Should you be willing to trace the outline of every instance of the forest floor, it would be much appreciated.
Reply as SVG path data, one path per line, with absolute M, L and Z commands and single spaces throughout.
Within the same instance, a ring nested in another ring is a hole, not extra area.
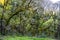
M 0 40 L 55 40 L 51 38 L 42 38 L 30 37 L 20 36 L 22 37 L 18 36 L 2 36 L 1 38 L 0 36 Z

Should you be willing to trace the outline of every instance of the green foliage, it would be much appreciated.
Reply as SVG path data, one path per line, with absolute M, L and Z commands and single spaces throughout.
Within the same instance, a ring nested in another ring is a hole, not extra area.
M 53 23 L 53 19 L 51 18 L 49 19 L 45 22 L 42 24 L 42 27 L 43 29 L 49 26 Z
M 40 35 L 40 36 L 46 35 L 46 36 L 54 36 L 54 34 L 56 31 L 58 24 L 59 20 L 57 19 L 57 15 L 53 14 L 53 11 L 46 11 L 46 12 L 44 12 L 44 8 L 41 5 L 38 7 L 35 3 L 34 1 L 30 0 L 28 1 L 28 0 L 9 0 L 8 3 L 4 6 L 4 16 L 3 16 L 3 19 L 5 23 L 4 25 L 6 26 L 5 30 L 6 30 L 6 34 L 7 32 L 11 32 L 13 34 L 12 32 L 14 32 L 14 33 L 21 33 L 22 35 L 32 35 L 32 36 L 36 36 L 37 35 L 39 36 Z M 0 20 L 2 17 L 1 16 L 2 16 L 2 12 L 1 11 L 3 11 L 2 9 L 3 9 L 3 8 L 0 8 L 2 10 L 0 11 Z M 37 9 L 36 9 L 36 6 L 37 6 Z M 42 1 L 40 1 L 41 3 Z M 14 38 L 12 38 L 13 40 Z M 38 8 L 40 8 L 38 9 Z M 8 28 L 10 28 L 8 29 Z M 31 33 L 29 34 L 29 33 Z M 31 5 L 32 4 L 32 5 Z M 11 39 L 10 39 L 11 40 Z M 22 39 L 23 40 L 23 39 Z M 27 39 L 28 40 L 28 39 Z M 29 39 L 30 40 L 30 39 Z M 33 40 L 33 39 L 32 39 Z M 35 40 L 36 40 L 36 39 Z M 43 40 L 43 39 L 42 40 Z

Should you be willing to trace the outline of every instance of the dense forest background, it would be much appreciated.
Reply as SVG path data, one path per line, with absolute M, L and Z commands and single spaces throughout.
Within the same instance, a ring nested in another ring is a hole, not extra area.
M 55 35 L 58 35 L 59 30 L 59 26 L 60 20 L 59 22 L 60 18 L 60 13 L 59 15 L 60 12 L 56 11 L 49 9 L 51 10 L 47 9 L 48 10 L 44 9 L 43 4 L 44 4 L 43 0 L 6 0 L 0 3 L 0 34 L 3 35 L 17 35 L 30 36 L 43 37 L 56 37 L 54 36 L 58 37 Z M 57 30 L 58 30 L 58 31 L 57 32 Z

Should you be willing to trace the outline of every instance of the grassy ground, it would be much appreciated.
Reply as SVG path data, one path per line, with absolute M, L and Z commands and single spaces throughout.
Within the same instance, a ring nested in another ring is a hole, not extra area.
M 5 37 L 0 37 L 0 40 L 2 39 L 3 40 L 53 40 L 55 39 L 47 38 L 41 38 L 29 37 L 25 37 L 13 36 L 3 36 Z

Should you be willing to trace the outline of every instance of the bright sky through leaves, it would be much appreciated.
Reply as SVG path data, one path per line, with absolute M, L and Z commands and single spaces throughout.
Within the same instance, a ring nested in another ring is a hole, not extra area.
M 57 3 L 56 2 L 60 1 L 60 0 L 49 0 L 53 3 Z
M 0 4 L 3 5 L 4 5 L 4 0 L 0 0 Z

